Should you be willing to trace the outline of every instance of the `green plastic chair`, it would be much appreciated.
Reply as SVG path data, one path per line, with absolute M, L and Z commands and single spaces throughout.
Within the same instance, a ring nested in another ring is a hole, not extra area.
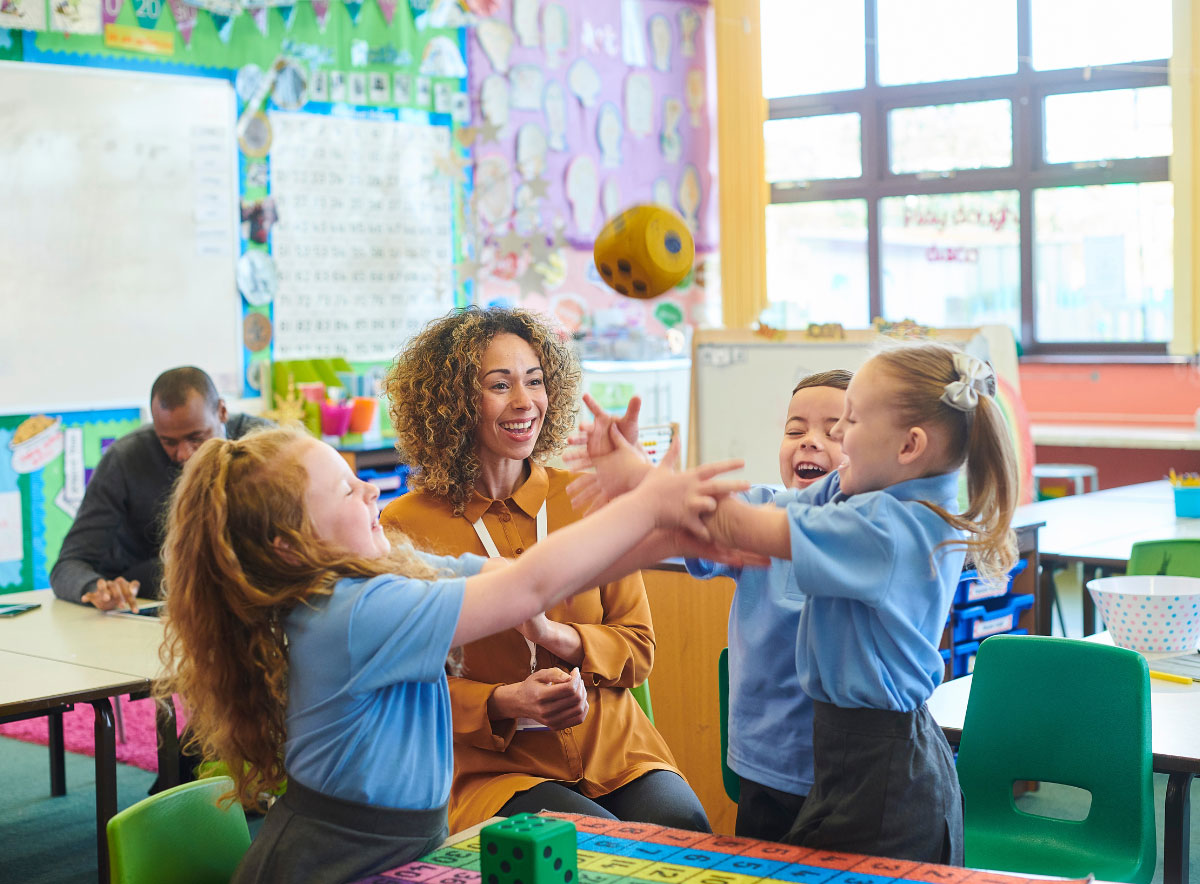
M 647 679 L 637 686 L 629 690 L 652 724 L 654 723 L 653 709 L 650 696 L 649 684 Z
M 740 777 L 728 767 L 728 729 L 729 707 L 729 681 L 728 648 L 724 648 L 720 653 L 718 661 L 718 684 L 720 716 L 720 755 L 723 787 L 728 797 L 736 804 L 740 798 Z
M 107 824 L 111 884 L 227 884 L 249 846 L 251 840 L 243 809 L 236 801 L 226 807 L 219 799 L 234 788 L 230 777 L 213 777 L 182 784 L 149 797 L 113 816 Z
M 964 797 L 965 863 L 969 867 L 1077 878 L 1093 874 L 1097 880 L 1143 884 L 1152 880 L 1157 859 L 1153 802 L 1150 689 L 1147 662 L 1135 651 L 1072 639 L 1001 635 L 986 639 L 979 647 L 958 754 L 958 773 Z M 1088 817 L 1077 821 L 1051 818 L 1020 811 L 1013 798 L 1013 783 L 1026 780 L 1070 785 L 1092 793 Z
M 1130 575 L 1159 575 L 1200 577 L 1200 538 L 1177 538 L 1135 543 L 1132 547 L 1126 571 Z

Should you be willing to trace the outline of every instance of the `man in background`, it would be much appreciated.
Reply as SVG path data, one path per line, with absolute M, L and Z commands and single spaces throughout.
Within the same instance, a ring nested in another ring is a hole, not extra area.
M 57 597 L 107 610 L 124 607 L 137 611 L 137 598 L 160 598 L 161 561 L 160 553 L 168 500 L 185 461 L 209 438 L 238 438 L 255 428 L 270 425 L 266 420 L 241 414 L 228 418 L 226 407 L 210 377 L 201 369 L 189 366 L 166 370 L 153 382 L 150 399 L 151 423 L 117 440 L 105 452 L 90 479 L 76 517 L 65 538 L 49 579 Z

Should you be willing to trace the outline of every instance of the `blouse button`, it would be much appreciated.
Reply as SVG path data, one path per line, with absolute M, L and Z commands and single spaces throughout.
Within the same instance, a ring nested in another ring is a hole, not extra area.
M 501 513 L 499 516 L 499 520 L 503 523 L 509 522 L 511 518 L 510 514 L 506 513 Z

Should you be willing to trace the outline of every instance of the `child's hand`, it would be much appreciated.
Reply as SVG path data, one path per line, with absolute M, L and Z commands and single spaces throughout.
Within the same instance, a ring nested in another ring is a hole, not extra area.
M 547 727 L 556 730 L 577 726 L 585 720 L 589 709 L 584 685 L 579 671 L 577 667 L 569 674 L 557 669 L 546 669 L 535 671 L 518 686 L 516 700 L 522 710 L 520 717 L 532 719 Z
M 564 452 L 563 461 L 573 469 L 581 470 L 590 468 L 594 457 L 609 453 L 614 449 L 609 434 L 609 428 L 614 425 L 630 445 L 636 446 L 638 435 L 638 421 L 641 404 L 640 397 L 635 396 L 631 399 L 623 416 L 617 419 L 606 412 L 590 394 L 584 394 L 583 401 L 594 416 L 594 423 L 581 423 L 568 440 L 573 447 Z
M 749 489 L 749 483 L 744 481 L 715 479 L 720 474 L 740 469 L 745 465 L 742 460 L 731 460 L 705 465 L 680 473 L 674 472 L 680 453 L 680 441 L 677 436 L 672 442 L 660 465 L 652 469 L 635 491 L 654 514 L 656 527 L 670 529 L 682 527 L 705 542 L 711 539 L 702 517 L 713 512 L 718 502 L 730 494 Z
M 590 511 L 637 486 L 653 468 L 648 458 L 640 447 L 629 442 L 616 422 L 608 422 L 607 427 L 609 442 L 608 446 L 593 445 L 591 440 L 597 434 L 594 427 L 589 434 L 589 450 L 588 461 L 595 469 L 595 473 L 575 479 L 566 489 L 574 507 Z M 608 448 L 604 453 L 598 453 L 602 447 Z

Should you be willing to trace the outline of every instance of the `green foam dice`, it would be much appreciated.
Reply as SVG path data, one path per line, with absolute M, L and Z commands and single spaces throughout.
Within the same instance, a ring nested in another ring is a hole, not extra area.
M 523 813 L 483 828 L 480 834 L 481 884 L 579 884 L 578 875 L 576 827 L 569 821 Z

